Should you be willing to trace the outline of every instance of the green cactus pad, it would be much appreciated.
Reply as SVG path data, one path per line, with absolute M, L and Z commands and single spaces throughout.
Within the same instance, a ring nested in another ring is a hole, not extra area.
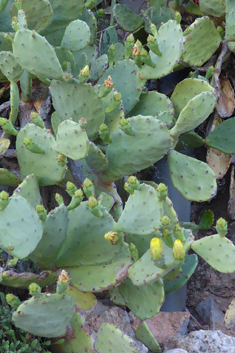
M 42 236 L 42 225 L 35 210 L 31 206 L 28 201 L 21 196 L 12 196 L 9 200 L 9 202 L 6 208 L 0 212 L 0 226 L 1 230 L 0 241 L 0 247 L 11 255 L 16 257 L 20 259 L 27 257 L 35 248 L 40 240 Z
M 200 202 L 205 201 L 215 196 L 217 189 L 217 185 L 214 173 L 207 164 L 201 161 L 197 160 L 193 158 L 179 153 L 173 150 L 168 156 L 168 161 L 171 178 L 172 182 L 175 187 L 186 199 Z
M 33 173 L 38 176 L 39 185 L 43 186 L 48 185 L 53 185 L 59 182 L 63 179 L 65 172 L 65 166 L 60 165 L 57 159 L 58 154 L 55 149 L 55 145 L 56 143 L 53 135 L 46 130 L 39 127 L 33 124 L 28 124 L 22 129 L 21 129 L 17 136 L 16 145 L 17 154 L 21 172 L 21 178 L 25 177 L 29 174 Z M 38 145 L 44 150 L 44 154 L 39 154 L 33 153 L 26 149 L 23 143 L 24 138 L 33 138 L 34 142 Z
M 98 80 L 104 73 L 105 71 L 108 67 L 108 56 L 105 54 L 104 54 L 96 59 L 93 59 L 91 62 L 90 76 L 90 80 L 94 82 Z
M 20 180 L 16 175 L 4 168 L 0 168 L 0 183 L 1 185 L 12 186 L 18 186 L 20 184 Z
M 8 149 L 10 145 L 11 141 L 7 138 L 0 138 L 0 157 L 2 158 L 4 156 Z M 0 168 L 0 171 L 3 170 L 4 170 L 4 168 Z M 1 185 L 5 185 L 3 184 L 1 183 Z M 0 173 L 1 175 L 1 172 Z
M 206 145 L 213 148 L 217 149 L 227 154 L 235 154 L 235 150 L 234 141 L 233 137 L 235 133 L 235 118 L 231 118 L 224 121 L 206 137 Z
M 131 127 L 134 132 L 134 136 L 130 136 L 124 133 L 120 128 L 114 131 L 111 137 L 111 144 L 110 142 L 107 148 L 106 155 L 109 161 L 109 168 L 103 173 L 104 180 L 111 181 L 119 179 L 126 175 L 130 175 L 138 171 L 148 167 L 163 157 L 171 147 L 172 144 L 169 132 L 166 126 L 160 121 L 150 116 L 142 116 L 140 115 L 127 119 Z
M 17 273 L 11 270 L 7 271 L 5 271 L 0 274 L 0 284 L 9 287 L 27 289 L 28 287 L 31 283 L 35 283 L 41 286 L 42 288 L 54 284 L 56 281 L 57 277 L 56 273 L 48 271 L 44 271 L 39 274 L 39 275 L 32 273 L 29 272 Z
M 72 280 L 71 285 L 81 291 L 88 292 L 101 292 L 119 284 L 127 278 L 127 274 L 128 268 L 132 263 L 132 259 L 129 252 L 129 247 L 126 243 L 122 248 L 122 252 L 112 260 L 112 262 L 95 265 L 84 266 L 76 267 L 69 267 L 65 269 L 71 274 Z
M 67 208 L 63 204 L 53 210 L 48 214 L 46 219 L 43 223 L 43 234 L 42 238 L 37 245 L 35 249 L 28 257 L 33 261 L 40 267 L 44 269 L 51 269 L 54 264 L 58 254 L 66 238 L 68 222 L 68 212 Z
M 225 237 L 222 237 L 218 234 L 213 234 L 215 235 L 207 236 L 194 242 L 191 244 L 191 248 L 209 264 L 215 269 L 223 273 L 231 273 L 235 272 L 235 262 L 234 264 L 235 247 L 231 241 Z
M 53 13 L 51 5 L 49 1 L 47 0 L 21 0 L 22 6 L 22 8 L 25 13 L 27 17 L 27 25 L 28 29 L 33 30 L 39 32 L 46 28 L 51 22 L 52 16 L 53 18 Z M 14 3 L 13 3 L 12 7 L 10 11 L 11 15 L 11 17 L 16 16 L 18 15 L 18 11 Z
M 54 48 L 56 55 L 59 61 L 62 68 L 64 68 L 64 63 L 70 63 L 71 67 L 71 69 L 72 73 L 75 69 L 75 60 L 74 56 L 72 52 L 59 46 Z
M 96 217 L 90 212 L 86 202 L 82 202 L 78 207 L 69 212 L 69 221 L 66 241 L 64 243 L 56 261 L 56 265 L 59 267 L 70 266 L 87 265 L 102 264 L 110 261 L 122 251 L 123 241 L 116 245 L 111 245 L 103 236 L 108 232 L 114 230 L 115 222 L 106 210 L 102 208 L 103 217 Z
M 103 323 L 100 328 L 98 332 L 98 338 L 95 344 L 95 349 L 96 349 L 98 353 L 117 353 L 115 352 L 124 353 L 140 353 L 140 351 L 137 347 L 135 341 L 113 325 L 107 323 Z
M 183 34 L 180 25 L 175 21 L 170 20 L 161 26 L 158 32 L 157 36 L 157 40 L 159 48 L 162 54 L 163 55 L 159 56 L 150 51 L 150 55 L 153 62 L 156 66 L 154 68 L 144 65 L 140 70 L 140 75 L 142 75 L 144 79 L 157 79 L 165 76 L 172 72 L 175 67 L 179 61 L 182 54 L 183 48 Z M 169 38 L 171 38 L 172 43 L 173 44 L 169 45 Z
M 211 92 L 202 92 L 190 100 L 182 110 L 180 113 L 175 125 L 170 131 L 170 133 L 175 139 L 180 135 L 185 133 L 191 130 L 193 130 L 203 122 L 205 121 L 207 117 L 211 114 L 214 109 L 215 103 L 216 103 L 216 99 L 215 95 Z
M 173 281 L 164 279 L 164 286 L 165 294 L 171 293 L 172 292 L 180 288 L 187 282 L 194 272 L 197 266 L 198 262 L 198 258 L 196 254 L 190 254 L 192 255 L 187 255 L 185 258 L 184 263 L 182 266 L 182 273 L 180 277 L 174 280 Z
M 67 289 L 65 291 L 66 294 L 71 295 L 74 299 L 76 304 L 80 310 L 90 311 L 96 306 L 97 302 L 97 300 L 94 294 L 92 293 L 84 293 L 69 285 Z
M 10 102 L 11 110 L 9 116 L 9 121 L 13 124 L 14 124 L 17 118 L 19 109 L 20 100 L 19 93 L 19 89 L 17 83 L 12 81 L 11 83 L 10 81 Z
M 121 295 L 125 302 L 125 304 L 133 313 L 137 317 L 143 320 L 150 318 L 156 315 L 159 311 L 163 303 L 164 299 L 164 289 L 163 282 L 160 278 L 153 283 L 145 286 L 135 286 L 128 277 L 124 282 L 122 282 L 118 289 Z M 148 300 L 145 299 L 148 298 Z
M 142 88 L 145 82 L 144 80 L 140 80 L 137 76 L 138 68 L 134 61 L 129 59 L 128 60 L 124 60 L 120 61 L 108 69 L 98 82 L 98 84 L 103 84 L 106 79 L 111 76 L 112 80 L 114 83 L 114 87 L 117 91 L 121 93 L 122 98 L 124 106 L 125 113 L 127 113 L 134 107 L 138 100 L 141 93 Z M 120 76 L 122 78 L 120 81 Z
M 64 120 L 58 127 L 56 137 L 56 141 L 55 148 L 57 151 L 74 160 L 78 160 L 84 158 L 88 155 L 89 146 L 88 141 L 88 137 L 86 131 L 80 127 L 80 125 L 71 120 Z
M 218 32 L 215 27 L 214 23 L 206 16 L 195 20 L 195 22 L 190 25 L 189 30 L 191 30 L 190 34 L 184 37 L 184 51 L 182 56 L 182 60 L 190 66 L 202 66 L 212 55 L 218 48 L 221 42 L 221 38 Z
M 225 1 L 223 0 L 209 0 L 211 1 L 205 0 L 200 0 L 199 7 L 201 12 L 206 15 L 217 17 L 223 17 L 225 14 L 226 9 L 225 8 Z
M 114 203 L 115 202 L 113 197 L 104 192 L 101 192 L 98 198 L 98 203 L 100 203 L 103 207 L 107 208 L 106 209 L 108 213 L 112 207 L 113 207 Z
M 87 47 L 82 50 L 77 52 L 73 52 L 73 53 L 75 60 L 75 70 L 72 72 L 74 76 L 75 77 L 79 75 L 81 69 L 83 69 L 86 65 L 90 65 L 90 64 L 92 60 L 97 58 L 98 52 L 96 45 L 88 45 Z
M 89 145 L 90 146 L 89 149 L 88 155 L 86 158 L 86 162 L 87 164 L 93 171 L 98 172 L 103 172 L 108 166 L 108 160 L 107 158 L 98 146 L 97 147 L 94 143 L 90 142 Z
M 174 259 L 172 249 L 162 242 L 164 258 L 166 266 L 166 268 L 160 268 L 156 266 L 155 261 L 151 257 L 150 249 L 146 251 L 146 253 L 136 262 L 129 268 L 128 273 L 129 277 L 132 281 L 135 286 L 141 286 L 149 284 L 154 283 L 157 279 L 162 278 L 169 272 L 178 265 L 182 263 L 182 261 Z
M 173 105 L 169 98 L 167 96 L 156 91 L 152 91 L 147 93 L 142 93 L 140 96 L 139 101 L 131 111 L 129 112 L 128 117 L 139 115 L 147 116 L 150 115 L 159 119 L 163 121 L 162 122 L 168 124 L 170 127 L 174 119 L 174 112 Z M 169 113 L 165 116 L 159 117 L 160 113 L 162 112 L 165 111 Z M 163 120 L 163 117 L 166 118 L 166 120 Z
M 85 319 L 81 316 L 79 312 L 75 312 L 72 317 L 68 325 L 67 334 L 63 343 L 57 344 L 53 344 L 53 353 L 62 353 L 60 352 L 67 353 L 83 353 L 85 352 L 90 353 L 94 353 L 93 346 L 94 345 L 92 336 L 89 334 L 89 330 L 86 323 L 85 324 Z
M 7 51 L 1 51 L 0 54 L 0 69 L 2 72 L 7 78 L 10 81 L 16 82 L 20 77 L 23 72 L 23 70 L 21 66 L 20 66 L 12 53 Z
M 114 8 L 113 9 L 114 16 L 117 22 L 123 30 L 127 31 L 128 32 L 133 32 L 137 30 L 139 28 L 144 25 L 144 19 L 135 13 L 133 10 L 126 6 L 121 4 L 116 4 Z
M 200 136 L 194 132 L 189 132 L 180 136 L 176 145 L 175 149 L 178 151 L 187 150 L 187 149 L 191 149 L 203 146 L 205 144 L 205 140 Z
M 35 207 L 41 203 L 41 198 L 37 176 L 35 174 L 31 174 L 27 176 L 26 176 L 22 183 L 14 190 L 13 196 L 17 196 L 20 195 L 26 199 L 31 205 L 33 207 Z
M 102 108 L 102 104 L 96 93 L 94 88 L 89 84 L 82 84 L 74 83 L 72 84 L 64 82 L 55 81 L 53 80 L 51 84 L 50 89 L 52 96 L 53 100 L 53 104 L 59 116 L 64 120 L 71 118 L 77 123 L 81 118 L 85 118 L 87 120 L 86 131 L 89 139 L 91 140 L 95 139 L 98 135 L 99 126 L 104 122 L 105 116 L 104 112 Z
M 12 30 L 11 22 L 10 9 L 11 8 L 14 1 L 13 0 L 9 0 L 4 10 L 0 12 L 0 19 L 1 27 L 1 31 L 6 32 L 11 32 Z M 3 49 L 6 50 L 8 49 Z
M 74 305 L 75 304 L 73 299 L 70 295 L 55 293 L 53 294 L 49 293 L 45 293 L 38 297 L 33 297 L 21 304 L 16 311 L 12 314 L 12 320 L 15 326 L 24 330 L 34 335 L 37 335 L 43 337 L 58 337 L 65 334 L 66 330 L 66 326 L 71 319 L 75 310 Z
M 206 81 L 194 78 L 187 78 L 177 84 L 171 96 L 171 100 L 173 103 L 176 115 L 178 116 L 183 108 L 185 107 L 189 100 L 193 99 L 196 95 L 200 94 L 200 93 L 208 91 L 208 92 L 213 91 L 213 87 L 208 83 Z
M 55 111 L 54 111 L 51 116 L 51 122 L 53 130 L 55 135 L 57 134 L 58 127 L 64 120 L 63 118 L 59 116 L 59 114 Z
M 90 31 L 89 27 L 85 22 L 78 19 L 73 21 L 66 27 L 64 35 L 61 43 L 61 47 L 68 50 L 74 51 L 78 51 L 84 49 L 88 44 L 90 40 Z
M 155 237 L 159 236 L 159 232 L 157 232 L 155 233 L 147 234 L 143 235 L 137 234 L 133 234 L 127 233 L 125 236 L 125 240 L 128 244 L 133 243 L 134 243 L 138 250 L 139 257 L 143 256 L 145 252 L 149 249 L 151 239 L 154 237 Z
M 235 32 L 234 27 L 235 27 L 234 23 L 235 9 L 235 4 L 233 0 L 226 0 L 226 22 L 225 35 L 225 39 L 229 41 L 234 41 L 235 39 Z
M 156 26 L 157 30 L 158 30 L 163 23 L 165 23 L 170 20 L 174 20 L 175 18 L 174 14 L 175 14 L 174 10 L 170 7 L 166 7 L 166 3 L 162 4 L 156 3 L 158 4 L 153 4 L 154 6 L 149 7 L 147 14 L 147 18 L 145 20 L 145 31 L 149 33 L 152 33 L 150 27 L 150 23 L 152 23 Z
M 84 8 L 81 13 L 79 17 L 79 19 L 85 22 L 89 26 L 90 32 L 90 38 L 89 45 L 93 45 L 96 43 L 97 35 L 97 21 L 93 13 L 90 9 Z
M 28 30 L 25 30 L 16 32 L 13 44 L 13 53 L 18 62 L 22 68 L 37 76 L 45 77 L 55 79 L 63 79 L 63 72 L 59 61 L 56 55 L 54 50 L 45 38 L 38 34 L 37 32 Z M 27 52 L 27 55 L 24 54 Z
M 140 322 L 137 328 L 136 333 L 136 338 L 140 341 L 152 352 L 157 353 L 161 351 L 161 348 L 149 328 L 146 321 L 142 321 L 144 322 Z
M 67 0 L 65 3 L 64 0 L 50 0 L 50 2 L 53 12 L 53 16 L 51 22 L 51 23 L 42 33 L 42 35 L 46 35 L 51 34 L 54 32 L 55 38 L 58 32 L 61 28 L 64 32 L 65 27 L 72 21 L 77 19 L 82 11 L 84 7 L 84 0 L 76 0 L 76 3 L 72 0 Z
M 124 299 L 121 295 L 119 291 L 119 286 L 115 287 L 114 287 L 109 290 L 110 299 L 112 300 L 114 304 L 121 306 L 125 306 L 126 304 Z
M 121 99 L 120 104 L 120 105 L 116 107 L 113 111 L 108 113 L 106 111 L 105 116 L 105 123 L 108 127 L 110 136 L 115 130 L 119 128 L 119 125 L 121 117 L 123 117 L 124 114 L 123 103 Z M 114 96 L 117 92 L 115 89 L 112 89 L 112 90 L 107 96 L 102 98 L 102 102 L 103 110 L 105 111 L 106 109 L 110 104 Z
M 129 196 L 129 197 L 125 205 L 125 208 L 122 214 L 117 223 L 116 228 L 118 231 L 122 231 L 126 233 L 131 233 L 143 235 L 147 235 L 156 231 L 160 226 L 160 219 L 162 216 L 162 203 L 159 199 L 156 190 L 152 187 L 145 184 L 141 184 L 140 190 L 135 190 L 133 194 Z

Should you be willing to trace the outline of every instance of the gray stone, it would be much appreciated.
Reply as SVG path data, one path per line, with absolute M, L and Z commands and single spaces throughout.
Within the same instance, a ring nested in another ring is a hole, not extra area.
M 164 353 L 169 353 L 169 350 L 172 349 L 179 348 L 187 350 L 188 353 L 235 353 L 235 338 L 224 334 L 221 330 L 213 331 L 209 331 L 200 330 L 198 331 L 191 332 L 188 336 L 184 337 L 176 337 L 169 339 L 166 343 L 164 347 Z
M 224 318 L 224 314 L 220 308 L 218 304 L 216 304 L 216 303 L 212 297 L 208 297 L 199 304 L 196 309 L 197 312 L 205 324 L 208 324 L 210 329 L 214 330 L 218 329 L 218 324 L 219 326 L 223 325 Z
M 188 353 L 186 350 L 182 349 L 178 348 L 180 349 L 176 348 L 178 349 L 173 349 L 166 352 L 169 353 Z

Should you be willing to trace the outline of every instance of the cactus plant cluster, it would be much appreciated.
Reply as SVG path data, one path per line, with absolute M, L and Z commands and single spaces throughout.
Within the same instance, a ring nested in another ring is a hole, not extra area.
M 147 92 L 146 85 L 147 79 L 159 79 L 182 67 L 201 66 L 219 48 L 221 37 L 212 20 L 203 15 L 183 32 L 180 25 L 179 15 L 172 6 L 162 14 L 160 26 L 157 11 L 163 5 L 163 1 L 152 1 L 148 13 L 140 16 L 118 3 L 112 10 L 116 19 L 127 30 L 132 32 L 143 25 L 148 35 L 144 44 L 131 33 L 123 44 L 117 42 L 114 28 L 107 29 L 101 49 L 97 45 L 97 26 L 95 17 L 89 9 L 95 6 L 95 2 L 42 0 L 2 1 L 0 17 L 5 19 L 0 45 L 0 80 L 10 84 L 9 114 L 0 119 L 2 132 L 0 147 L 2 159 L 14 147 L 18 163 L 18 171 L 0 167 L 1 186 L 16 187 L 11 196 L 5 191 L 0 192 L 0 247 L 16 261 L 28 258 L 44 271 L 39 275 L 31 273 L 17 273 L 11 270 L 1 272 L 1 284 L 18 288 L 29 288 L 31 298 L 20 304 L 15 296 L 8 297 L 8 302 L 16 309 L 12 318 L 15 325 L 34 335 L 56 339 L 65 338 L 60 346 L 60 352 L 107 352 L 112 345 L 112 351 L 138 352 L 133 340 L 109 324 L 101 325 L 96 343 L 86 328 L 84 312 L 92 309 L 96 303 L 93 293 L 108 290 L 114 303 L 127 306 L 141 321 L 136 336 L 156 352 L 160 349 L 144 320 L 155 315 L 160 309 L 166 294 L 182 286 L 192 274 L 197 264 L 197 254 L 187 255 L 191 248 L 216 269 L 225 273 L 235 271 L 234 258 L 235 246 L 225 237 L 227 229 L 223 219 L 217 222 L 217 234 L 195 241 L 189 224 L 181 225 L 168 194 L 167 185 L 138 180 L 135 174 L 167 156 L 173 185 L 189 200 L 205 201 L 215 197 L 217 190 L 215 174 L 206 163 L 184 155 L 179 150 L 189 147 L 205 145 L 229 154 L 235 154 L 233 141 L 234 117 L 224 121 L 204 139 L 192 131 L 205 121 L 214 110 L 218 92 L 212 79 L 189 77 L 177 84 L 170 99 L 157 91 Z M 35 84 L 37 89 L 46 91 L 52 98 L 53 113 L 49 116 L 44 98 L 35 99 Z M 57 191 L 53 196 L 54 208 L 43 203 L 43 189 L 57 185 Z M 227 15 L 226 39 L 233 43 L 231 16 Z M 200 2 L 200 7 L 195 5 L 192 10 L 207 13 L 207 3 Z M 59 275 L 56 290 L 42 293 L 41 289 L 54 284 Z M 219 14 L 224 11 L 219 1 L 212 0 L 219 6 L 214 11 Z M 125 182 L 122 191 L 116 182 L 123 178 Z M 206 49 L 206 54 L 198 47 L 202 40 Z M 123 192 L 130 194 L 123 205 Z M 233 6 L 226 0 L 226 6 Z M 228 128 L 231 133 L 225 137 Z

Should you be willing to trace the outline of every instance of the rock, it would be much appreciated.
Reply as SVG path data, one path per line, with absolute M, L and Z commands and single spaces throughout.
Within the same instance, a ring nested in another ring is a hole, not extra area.
M 171 349 L 168 351 L 166 352 L 169 353 L 188 353 L 185 349 L 177 348 L 175 349 Z
M 199 257 L 199 263 L 194 273 L 188 282 L 187 301 L 187 308 L 193 311 L 199 304 L 202 301 L 208 297 L 212 297 L 219 306 L 221 311 L 225 312 L 228 306 L 232 300 L 235 296 L 235 273 L 227 274 L 219 272 L 215 270 L 208 264 L 204 260 Z
M 220 330 L 214 331 L 209 331 L 200 330 L 198 331 L 191 332 L 188 336 L 184 337 L 176 337 L 169 339 L 166 343 L 164 347 L 164 353 L 169 353 L 169 350 L 177 348 L 185 349 L 189 353 L 235 353 L 235 338 L 229 336 L 225 334 Z
M 224 318 L 224 314 L 217 303 L 216 303 L 212 297 L 208 297 L 208 298 L 202 301 L 196 308 L 196 310 L 200 317 L 206 325 L 207 324 L 208 324 L 210 329 L 213 330 L 220 329 L 222 325 L 223 327 Z M 220 328 L 217 327 L 220 326 Z
M 160 312 L 152 318 L 146 320 L 148 326 L 155 338 L 160 345 L 165 344 L 166 340 L 172 337 L 184 335 L 187 333 L 187 328 L 190 316 L 190 313 L 186 312 Z M 140 320 L 131 313 L 129 315 L 131 319 L 131 324 L 133 329 L 136 330 L 140 321 Z

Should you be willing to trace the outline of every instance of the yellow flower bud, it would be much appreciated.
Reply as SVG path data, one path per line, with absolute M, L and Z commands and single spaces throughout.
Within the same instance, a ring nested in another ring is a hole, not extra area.
M 185 255 L 186 255 L 184 246 L 183 246 L 182 242 L 178 239 L 176 239 L 173 246 L 173 255 L 175 259 L 180 260 L 184 259 Z
M 152 238 L 150 242 L 150 250 L 152 259 L 157 260 L 161 258 L 162 256 L 163 249 L 162 248 L 162 243 L 160 239 L 158 238 Z

